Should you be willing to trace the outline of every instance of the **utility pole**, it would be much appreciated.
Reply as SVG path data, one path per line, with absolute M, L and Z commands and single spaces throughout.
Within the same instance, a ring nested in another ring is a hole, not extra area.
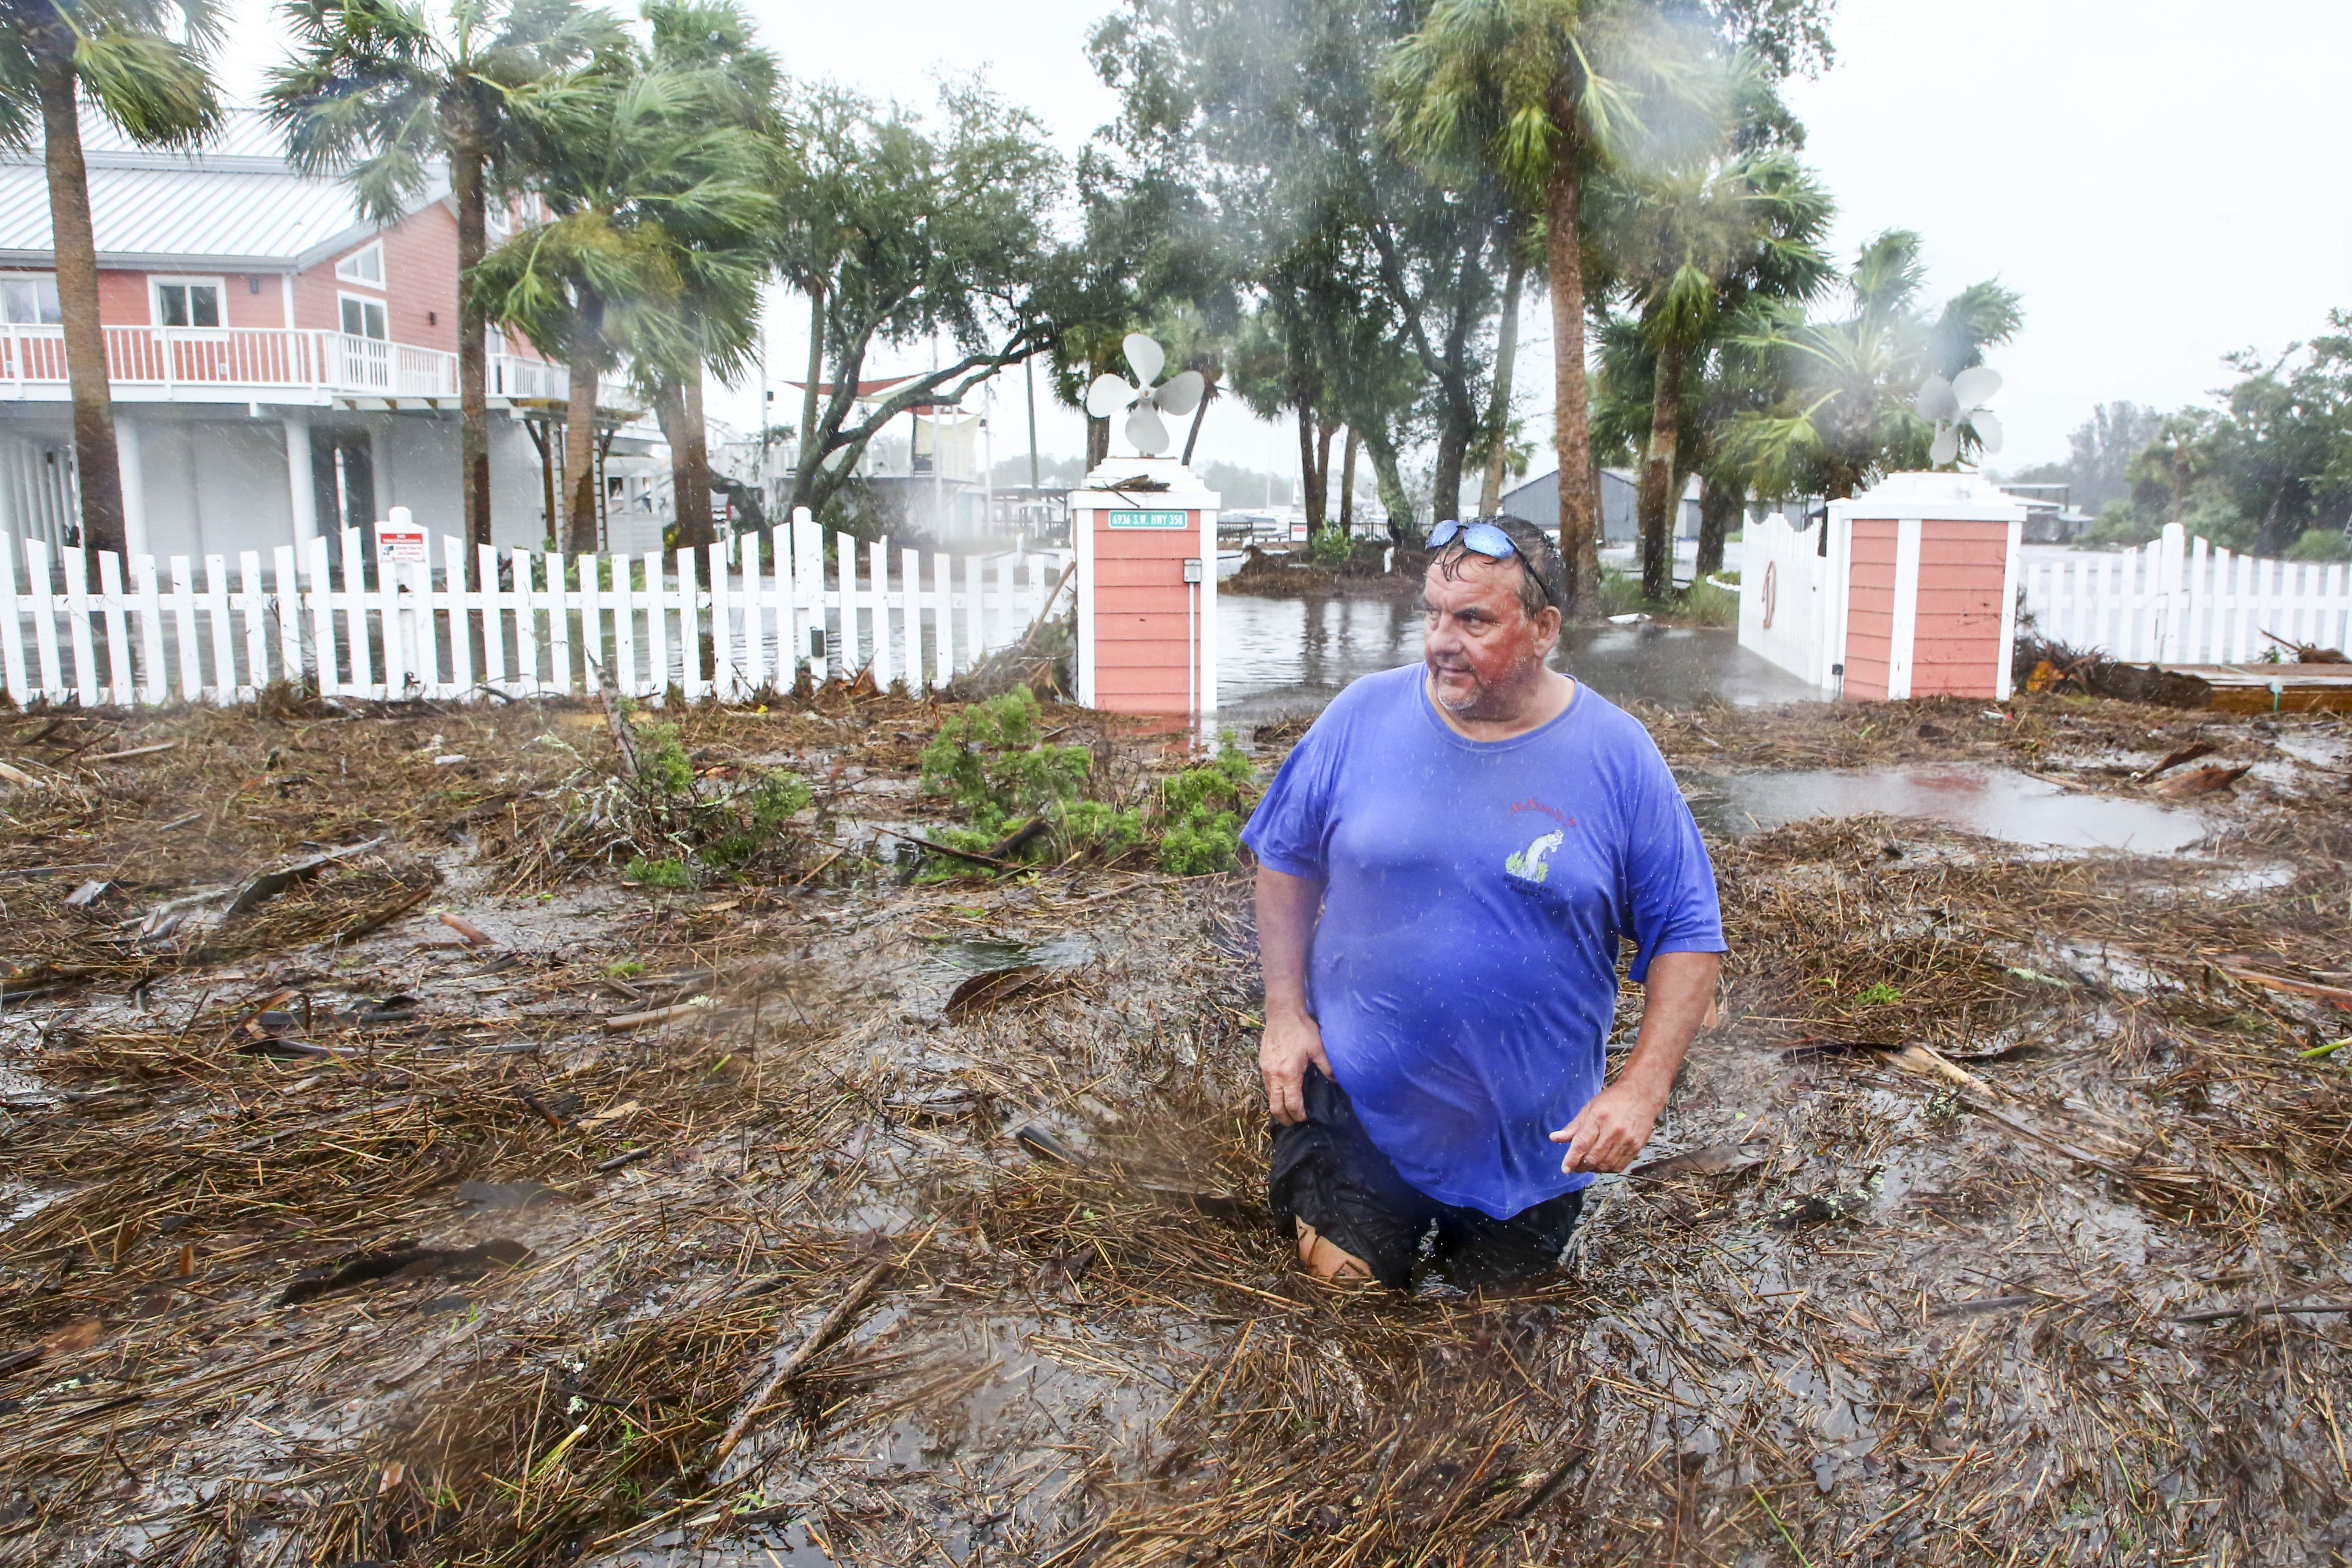
M 946 537 L 947 523 L 944 507 L 943 463 L 940 409 L 934 391 L 930 405 L 933 436 L 932 472 L 933 525 L 942 538 Z M 938 341 L 935 336 L 932 371 L 936 372 L 940 369 Z
M 1034 366 L 1034 354 L 1024 360 L 1024 374 L 1026 388 L 1031 488 L 1034 493 L 1042 488 L 1038 450 Z M 1031 499 L 1034 504 L 1038 498 L 1033 494 Z

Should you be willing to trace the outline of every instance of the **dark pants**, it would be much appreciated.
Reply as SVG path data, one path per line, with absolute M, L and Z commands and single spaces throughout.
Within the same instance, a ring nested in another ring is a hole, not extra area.
M 1538 1204 L 1506 1220 L 1436 1200 L 1408 1183 L 1364 1131 L 1344 1090 L 1311 1066 L 1302 1083 L 1307 1120 L 1296 1125 L 1276 1124 L 1269 1177 L 1269 1202 L 1277 1224 L 1288 1234 L 1301 1219 L 1336 1245 L 1368 1263 L 1379 1281 L 1393 1289 L 1407 1289 L 1426 1245 L 1429 1262 L 1465 1290 L 1523 1281 L 1557 1268 L 1570 1239 L 1583 1203 L 1581 1189 Z

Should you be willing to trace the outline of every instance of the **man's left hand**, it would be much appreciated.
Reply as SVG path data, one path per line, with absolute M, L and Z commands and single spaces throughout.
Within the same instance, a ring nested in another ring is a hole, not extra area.
M 1561 1168 L 1565 1173 L 1623 1171 L 1647 1143 L 1661 1106 L 1642 1092 L 1621 1082 L 1601 1090 L 1566 1126 L 1549 1134 L 1551 1142 L 1568 1144 Z

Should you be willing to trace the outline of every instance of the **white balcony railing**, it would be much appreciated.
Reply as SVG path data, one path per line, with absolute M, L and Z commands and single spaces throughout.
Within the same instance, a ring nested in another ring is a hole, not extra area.
M 488 382 L 489 397 L 562 400 L 568 395 L 569 379 L 566 368 L 561 365 L 496 352 L 489 356 Z
M 443 399 L 459 396 L 457 354 L 328 330 L 269 329 L 181 329 L 132 326 L 104 327 L 110 382 L 116 387 L 169 400 L 242 402 L 257 393 L 292 390 L 321 400 L 331 395 Z M 62 398 L 68 380 L 62 328 L 0 324 L 0 397 Z M 504 354 L 491 355 L 488 393 L 492 398 L 562 398 L 568 382 L 563 368 Z

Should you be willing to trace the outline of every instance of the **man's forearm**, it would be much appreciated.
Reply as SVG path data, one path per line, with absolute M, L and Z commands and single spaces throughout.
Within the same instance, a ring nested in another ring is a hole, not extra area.
M 1256 873 L 1255 896 L 1259 946 L 1268 1018 L 1306 1015 L 1306 970 L 1323 893 L 1318 883 L 1260 866 Z
M 1707 1015 L 1720 967 L 1720 954 L 1679 952 L 1658 955 L 1652 960 L 1646 977 L 1643 1013 L 1633 1049 L 1616 1082 L 1655 1105 L 1663 1105 L 1691 1041 Z

